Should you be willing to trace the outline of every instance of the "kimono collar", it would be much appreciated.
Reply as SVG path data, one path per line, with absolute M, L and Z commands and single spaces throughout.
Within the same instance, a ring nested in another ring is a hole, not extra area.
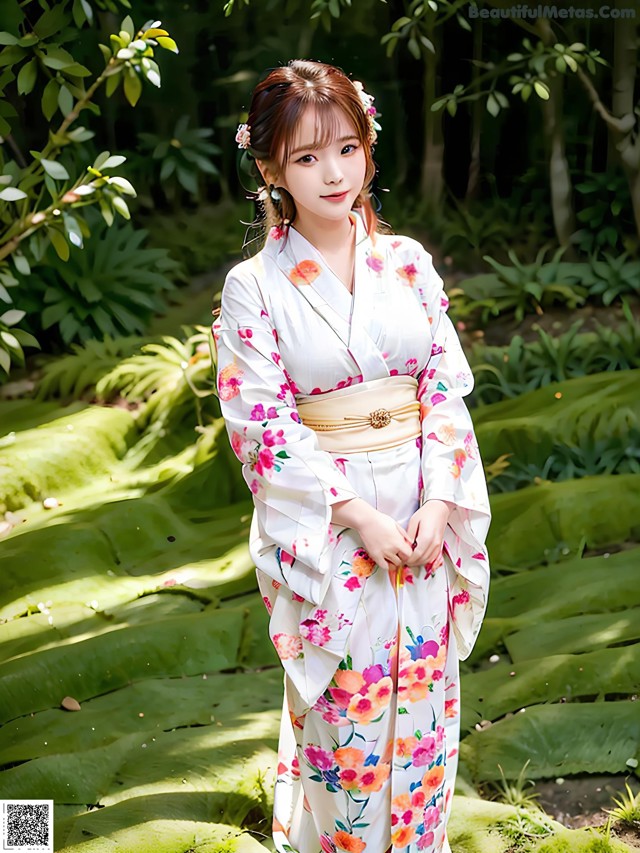
M 384 256 L 382 248 L 375 250 L 375 239 L 368 235 L 362 213 L 352 210 L 349 215 L 356 227 L 356 237 L 353 292 L 351 294 L 330 267 L 319 250 L 293 228 L 287 229 L 288 233 L 276 228 L 271 229 L 263 252 L 272 257 L 292 289 L 308 302 L 312 309 L 325 320 L 345 346 L 360 369 L 360 380 L 378 378 L 389 374 L 383 356 L 375 342 L 380 336 L 384 322 L 383 313 L 374 309 L 379 294 L 384 294 Z
M 308 257 L 312 253 L 317 256 L 322 257 L 317 249 L 293 227 L 274 226 L 269 230 L 263 251 L 272 256 L 277 256 L 286 249 L 291 256 L 301 258 Z M 362 248 L 366 241 L 370 249 L 375 245 L 375 233 L 371 238 L 368 234 L 362 213 L 359 209 L 349 211 L 349 217 L 356 225 L 356 249 Z

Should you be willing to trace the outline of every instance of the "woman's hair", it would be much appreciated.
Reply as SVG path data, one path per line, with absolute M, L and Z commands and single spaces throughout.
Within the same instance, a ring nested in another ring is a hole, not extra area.
M 357 136 L 364 149 L 366 161 L 366 170 L 363 188 L 353 203 L 353 208 L 361 208 L 369 235 L 387 225 L 378 218 L 371 202 L 371 188 L 376 172 L 370 133 L 370 125 L 357 89 L 341 69 L 318 61 L 304 60 L 291 60 L 286 66 L 275 68 L 254 88 L 247 121 L 250 132 L 250 145 L 247 151 L 253 158 L 264 162 L 276 176 L 280 176 L 286 166 L 294 140 L 296 129 L 306 108 L 311 105 L 316 111 L 317 123 L 313 147 L 325 147 L 337 136 L 335 107 L 339 108 L 353 124 Z M 294 223 L 296 215 L 295 201 L 284 188 L 279 187 L 280 201 L 274 201 L 268 191 L 262 194 L 264 235 L 274 225 L 280 225 L 285 218 Z M 255 162 L 251 173 L 262 184 L 262 177 Z

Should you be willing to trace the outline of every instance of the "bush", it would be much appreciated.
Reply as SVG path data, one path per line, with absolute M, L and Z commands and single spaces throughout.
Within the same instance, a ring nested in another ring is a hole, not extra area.
M 142 334 L 153 315 L 166 309 L 165 293 L 175 287 L 168 275 L 181 276 L 181 266 L 170 258 L 166 249 L 142 247 L 148 232 L 142 229 L 135 230 L 129 223 L 108 226 L 96 217 L 90 237 L 85 241 L 83 250 L 72 246 L 68 261 L 63 261 L 48 247 L 23 282 L 15 301 L 28 315 L 36 333 L 48 330 L 65 345 L 94 338 L 101 339 L 107 336 Z

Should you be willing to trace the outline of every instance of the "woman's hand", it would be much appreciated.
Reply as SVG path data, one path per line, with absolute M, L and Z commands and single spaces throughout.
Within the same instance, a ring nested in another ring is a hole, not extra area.
M 447 502 L 433 499 L 428 501 L 414 513 L 408 524 L 407 533 L 414 546 L 412 554 L 406 562 L 407 566 L 432 565 L 441 556 L 443 543 L 444 533 L 452 507 Z
M 360 535 L 363 545 L 369 556 L 375 563 L 385 569 L 395 566 L 405 565 L 412 554 L 412 539 L 404 529 L 392 518 L 376 509 L 362 499 L 356 498 L 335 504 L 332 508 L 332 519 L 334 523 L 343 524 L 356 530 Z

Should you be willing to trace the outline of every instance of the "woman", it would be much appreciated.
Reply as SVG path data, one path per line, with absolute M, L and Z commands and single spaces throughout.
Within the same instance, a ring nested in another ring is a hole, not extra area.
M 377 232 L 378 222 L 370 202 L 377 125 L 371 96 L 338 69 L 323 63 L 297 60 L 272 71 L 254 90 L 247 124 L 239 127 L 236 140 L 265 186 L 260 193 L 270 227 L 263 249 L 231 270 L 224 284 L 220 315 L 213 328 L 218 353 L 217 378 L 222 414 L 255 504 L 249 544 L 263 600 L 270 614 L 270 636 L 284 667 L 284 695 L 272 833 L 277 851 L 303 853 L 413 851 L 447 851 L 446 826 L 453 792 L 459 736 L 458 659 L 469 655 L 485 611 L 489 574 L 484 542 L 490 517 L 484 475 L 464 397 L 472 389 L 472 377 L 446 310 L 447 300 L 429 254 L 412 238 Z

